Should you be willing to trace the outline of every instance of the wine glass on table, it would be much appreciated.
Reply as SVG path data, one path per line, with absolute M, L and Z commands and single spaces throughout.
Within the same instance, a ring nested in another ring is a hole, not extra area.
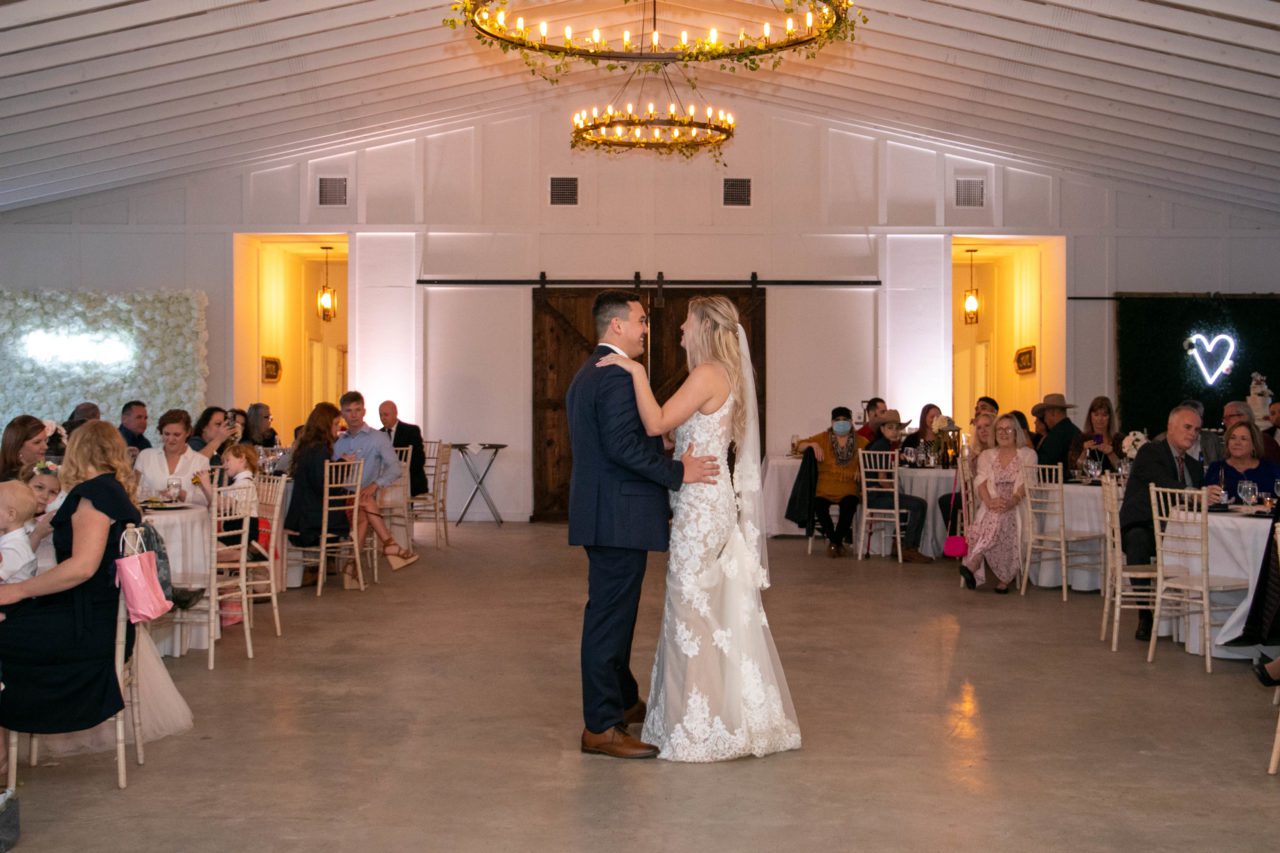
M 908 467 L 914 467 L 916 462 L 917 452 L 916 448 L 910 447 L 903 447 L 901 450 L 902 462 Z
M 1086 478 L 1091 482 L 1099 478 L 1102 470 L 1101 462 L 1091 455 L 1084 460 L 1084 473 Z
M 1251 507 L 1255 505 L 1257 500 L 1258 495 L 1257 484 L 1251 480 L 1241 479 L 1237 487 L 1237 493 L 1241 501 L 1247 506 Z

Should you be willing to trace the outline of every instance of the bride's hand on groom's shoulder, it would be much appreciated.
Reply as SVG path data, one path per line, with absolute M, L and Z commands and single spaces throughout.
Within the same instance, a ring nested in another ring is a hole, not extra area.
M 644 366 L 639 362 L 624 356 L 615 353 L 607 356 L 597 362 L 597 367 L 619 366 L 628 372 L 634 375 L 638 374 L 643 375 L 645 370 Z

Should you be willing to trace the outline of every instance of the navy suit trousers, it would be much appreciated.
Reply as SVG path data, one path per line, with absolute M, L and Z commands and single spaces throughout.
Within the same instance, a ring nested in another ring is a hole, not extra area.
M 636 618 L 647 559 L 647 551 L 613 547 L 585 546 L 589 562 L 589 587 L 582 632 L 581 665 L 585 726 L 589 730 L 597 734 L 623 722 L 624 712 L 639 701 L 638 687 L 629 664 Z

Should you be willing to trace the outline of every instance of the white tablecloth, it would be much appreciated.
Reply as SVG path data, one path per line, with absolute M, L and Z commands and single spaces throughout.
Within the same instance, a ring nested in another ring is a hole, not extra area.
M 1227 647 L 1220 645 L 1240 636 L 1244 628 L 1257 584 L 1271 526 L 1267 519 L 1247 517 L 1233 512 L 1208 516 L 1210 573 L 1219 576 L 1249 579 L 1248 593 L 1239 591 L 1215 593 L 1212 597 L 1214 604 L 1236 604 L 1235 608 L 1215 634 L 1213 657 L 1253 659 L 1253 646 Z M 1187 652 L 1201 654 L 1199 616 L 1193 616 L 1183 628 L 1181 639 L 1185 641 Z M 1180 564 L 1196 572 L 1200 569 L 1198 557 Z M 1167 635 L 1173 633 L 1173 626 L 1162 619 L 1160 634 Z
M 203 507 L 193 508 L 145 513 L 145 519 L 155 527 L 164 540 L 170 566 L 172 584 L 178 587 L 205 588 L 208 583 L 210 551 L 211 521 L 209 510 Z M 161 654 L 175 656 L 183 654 L 190 648 L 207 649 L 209 641 L 206 624 L 186 623 L 183 627 L 183 642 L 179 648 L 176 627 L 167 615 L 153 625 L 152 635 Z
M 925 500 L 928 506 L 920 551 L 931 556 L 941 556 L 946 533 L 947 520 L 942 516 L 937 503 L 942 494 L 950 493 L 954 479 L 954 469 L 921 469 L 901 468 L 900 473 L 900 488 L 902 493 L 915 495 Z M 800 457 L 772 456 L 765 460 L 763 486 L 766 520 L 766 535 L 770 537 L 782 535 L 803 535 L 803 529 L 785 518 L 786 507 L 801 461 Z M 873 539 L 871 551 L 876 554 L 888 554 L 888 536 L 878 532 Z M 855 542 L 862 515 L 860 510 L 854 526 Z

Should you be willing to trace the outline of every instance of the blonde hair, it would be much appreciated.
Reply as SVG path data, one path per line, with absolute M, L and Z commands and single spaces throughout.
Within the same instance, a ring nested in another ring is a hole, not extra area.
M 224 460 L 230 457 L 238 458 L 244 461 L 246 468 L 255 478 L 259 472 L 258 460 L 256 449 L 252 446 L 244 444 L 237 444 L 229 447 L 221 453 Z
M 704 363 L 717 363 L 726 370 L 736 401 L 733 411 L 732 434 L 734 442 L 741 444 L 746 425 L 746 408 L 743 404 L 745 379 L 741 370 L 741 353 L 737 332 L 739 317 L 736 307 L 727 297 L 717 295 L 693 297 L 688 306 L 689 314 L 699 320 L 698 331 L 688 340 L 687 363 L 690 371 Z
M 977 449 L 971 451 L 975 456 L 983 450 L 989 449 L 996 446 L 994 430 L 997 417 L 990 412 L 982 411 L 974 418 L 970 435 L 970 446 Z M 984 444 L 981 440 L 979 434 L 979 420 L 986 418 L 992 421 L 991 444 Z
M 24 484 L 15 480 L 0 483 L 0 508 L 8 507 L 15 511 L 15 520 L 20 524 L 24 524 L 34 516 L 37 510 L 37 501 L 32 491 Z
M 74 431 L 69 438 L 59 476 L 63 490 L 68 492 L 77 485 L 93 477 L 106 473 L 114 475 L 124 489 L 132 502 L 137 503 L 136 493 L 137 479 L 128 457 L 127 449 L 122 436 L 116 428 L 105 421 L 95 420 L 86 423 Z

